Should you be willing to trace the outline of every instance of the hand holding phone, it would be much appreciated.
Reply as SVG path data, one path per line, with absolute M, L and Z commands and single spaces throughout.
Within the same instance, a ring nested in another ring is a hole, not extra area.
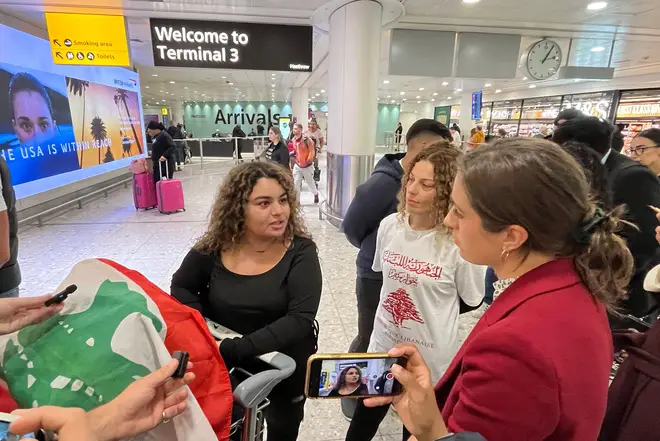
M 406 344 L 398 345 L 389 352 L 390 357 L 407 360 L 406 366 L 396 365 L 392 366 L 392 372 L 395 378 L 402 386 L 403 390 L 402 394 L 392 397 L 380 397 L 365 399 L 364 404 L 368 407 L 375 407 L 393 404 L 400 418 L 411 434 L 418 440 L 436 440 L 448 434 L 446 427 L 436 400 L 435 392 L 430 371 L 418 349 L 414 345 Z
M 402 392 L 400 383 L 396 380 L 392 372 L 392 366 L 396 364 L 406 366 L 406 357 L 395 357 L 382 353 L 355 353 L 353 354 L 319 354 L 311 356 L 308 362 L 306 389 L 306 395 L 310 398 L 361 398 L 385 396 L 392 397 Z

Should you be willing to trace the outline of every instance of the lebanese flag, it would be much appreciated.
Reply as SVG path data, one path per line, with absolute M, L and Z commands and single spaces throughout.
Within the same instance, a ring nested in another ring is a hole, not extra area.
M 196 379 L 190 387 L 188 410 L 168 424 L 159 425 L 142 439 L 157 441 L 184 441 L 229 440 L 233 397 L 228 372 L 203 318 L 198 312 L 181 304 L 139 273 L 106 259 L 91 259 L 78 262 L 57 290 L 75 283 L 79 289 L 66 300 L 63 312 L 43 323 L 25 328 L 13 334 L 0 337 L 0 360 L 2 379 L 7 382 L 11 395 L 22 408 L 50 405 L 81 408 L 90 410 L 112 400 L 131 383 L 168 363 L 174 351 L 180 350 L 189 352 Z M 8 406 L 0 411 L 11 410 L 11 403 L 0 393 L 0 405 Z

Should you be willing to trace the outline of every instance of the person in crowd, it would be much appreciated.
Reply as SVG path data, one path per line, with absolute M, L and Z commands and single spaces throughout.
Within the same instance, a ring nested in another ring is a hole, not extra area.
M 0 190 L 2 193 L 2 199 L 0 199 L 0 298 L 19 297 L 19 286 L 21 282 L 21 273 L 18 261 L 18 247 L 19 243 L 18 234 L 18 224 L 15 193 L 11 181 L 11 174 L 8 165 L 3 156 L 0 156 Z
M 403 128 L 401 122 L 398 122 L 397 127 L 395 131 L 395 142 L 397 146 L 401 144 Z
M 568 108 L 559 112 L 555 118 L 554 125 L 555 129 L 563 124 L 568 121 L 578 118 L 587 116 L 579 110 L 575 108 Z
M 451 127 L 450 132 L 452 136 L 451 145 L 455 148 L 459 150 L 463 149 L 462 148 L 462 140 L 461 136 L 460 131 L 457 130 Z M 457 127 L 455 124 L 453 126 Z
M 255 132 L 254 128 L 251 128 L 251 129 L 248 136 L 250 137 L 254 137 L 256 136 L 256 132 Z
M 227 366 L 246 366 L 256 356 L 278 351 L 293 357 L 297 367 L 293 375 L 278 385 L 269 396 L 271 402 L 266 415 L 269 440 L 292 441 L 297 438 L 304 411 L 304 392 L 307 359 L 316 352 L 317 332 L 315 321 L 322 289 L 322 277 L 316 246 L 307 232 L 290 173 L 278 165 L 266 162 L 242 163 L 232 169 L 221 187 L 211 213 L 208 229 L 186 257 L 172 279 L 171 294 L 180 302 L 200 311 L 202 315 L 242 335 L 243 337 L 219 341 L 219 350 Z
M 612 139 L 612 149 L 618 153 L 622 153 L 625 143 L 624 137 L 622 132 L 624 124 L 616 124 L 614 127 L 614 131 Z
M 656 176 L 660 175 L 660 129 L 652 128 L 643 131 L 638 134 L 631 140 L 629 150 L 630 157 L 649 168 Z
M 369 392 L 367 385 L 363 383 L 361 369 L 355 366 L 351 366 L 343 369 L 340 374 L 336 383 L 333 388 L 327 396 L 330 397 L 339 397 L 362 396 L 368 394 Z
M 482 129 L 482 125 L 477 125 L 474 131 L 471 135 L 468 145 L 471 150 L 475 149 L 479 147 L 485 143 L 485 135 Z
M 54 116 L 52 102 L 46 89 L 37 78 L 27 72 L 19 72 L 12 77 L 9 83 L 9 90 L 8 99 L 11 118 L 14 131 L 20 143 L 36 142 L 54 137 L 57 132 L 57 126 Z
M 129 439 L 147 432 L 181 414 L 187 409 L 188 390 L 184 387 L 196 379 L 194 374 L 188 371 L 182 379 L 171 378 L 178 366 L 178 360 L 172 360 L 169 364 L 131 384 L 111 402 L 88 412 L 81 409 L 46 406 L 28 410 L 21 410 L 13 412 L 20 417 L 8 426 L 11 433 L 19 435 L 34 433 L 41 429 L 56 433 L 59 441 L 108 441 L 122 439 Z M 187 369 L 192 369 L 192 363 L 188 363 Z
M 628 297 L 622 305 L 623 311 L 642 318 L 657 307 L 657 300 L 643 289 L 643 278 L 655 262 L 660 246 L 653 240 L 656 224 L 655 214 L 648 206 L 660 206 L 660 179 L 646 167 L 611 149 L 611 143 L 613 130 L 610 123 L 595 117 L 580 117 L 565 122 L 557 128 L 552 139 L 559 144 L 574 141 L 585 143 L 600 155 L 607 172 L 611 197 L 614 206 L 625 204 L 626 210 L 625 220 L 634 225 L 625 225 L 620 233 L 626 241 L 635 260 L 635 270 L 629 288 Z M 612 327 L 619 327 L 620 321 L 614 314 L 611 318 Z
M 450 209 L 450 196 L 460 154 L 444 140 L 421 151 L 413 160 L 405 172 L 399 197 L 399 212 L 386 217 L 381 223 L 378 231 L 373 270 L 383 274 L 383 283 L 368 352 L 386 352 L 397 344 L 414 341 L 418 344 L 423 355 L 430 362 L 433 381 L 439 381 L 458 349 L 458 319 L 461 299 L 470 306 L 476 308 L 483 302 L 485 267 L 468 263 L 462 258 L 448 228 L 442 224 Z M 387 414 L 388 407 L 367 408 L 359 401 L 346 436 L 346 441 L 369 441 L 376 435 L 378 427 Z
M 241 125 L 237 124 L 232 131 L 232 138 L 236 138 L 233 140 L 234 144 L 234 153 L 239 161 L 242 161 L 242 138 L 246 138 L 247 135 L 245 133 L 242 129 Z
M 491 266 L 507 286 L 478 322 L 434 391 L 432 382 L 416 378 L 415 401 L 397 397 L 397 409 L 407 428 L 420 439 L 432 439 L 445 421 L 449 432 L 471 431 L 479 433 L 490 441 L 539 440 L 583 441 L 597 439 L 606 407 L 608 384 L 613 352 L 606 310 L 616 308 L 617 301 L 623 297 L 633 270 L 633 258 L 624 240 L 615 233 L 620 226 L 619 211 L 608 212 L 594 204 L 590 196 L 590 186 L 580 165 L 565 151 L 545 140 L 516 138 L 498 141 L 462 158 L 452 192 L 452 210 L 445 219 L 463 258 L 469 262 Z M 412 379 L 395 366 L 392 372 L 410 383 Z M 368 405 L 387 404 L 391 399 L 369 400 Z M 391 354 L 405 352 L 399 348 Z M 417 364 L 425 364 L 415 356 Z M 503 197 L 515 193 L 515 198 Z
M 172 123 L 166 132 L 171 136 L 175 146 L 175 150 L 176 170 L 181 172 L 182 166 L 185 162 L 185 149 L 183 140 L 185 139 L 182 130 L 182 124 L 175 125 Z
M 264 136 L 265 132 L 265 129 L 263 124 L 262 123 L 258 123 L 257 128 L 257 135 L 260 137 Z M 270 127 L 269 128 L 270 130 Z
M 455 123 L 453 123 L 451 127 L 451 129 L 456 131 L 460 134 L 461 134 L 461 130 L 459 126 Z
M 309 124 L 307 135 L 310 138 L 314 140 L 315 149 L 314 168 L 314 181 L 316 182 L 316 186 L 318 189 L 318 182 L 320 181 L 321 171 L 319 167 L 319 158 L 323 149 L 325 142 L 323 132 L 320 128 L 316 120 L 317 119 L 312 119 Z
M 380 297 L 383 280 L 382 272 L 373 271 L 372 266 L 375 254 L 377 233 L 382 220 L 397 211 L 398 201 L 397 196 L 401 188 L 401 179 L 415 157 L 428 146 L 444 140 L 451 141 L 452 136 L 449 130 L 441 123 L 432 119 L 420 119 L 411 125 L 406 135 L 407 153 L 387 154 L 378 162 L 370 178 L 357 188 L 356 194 L 345 215 L 341 228 L 347 239 L 351 244 L 359 249 L 356 264 L 357 269 L 356 292 L 358 315 L 358 333 L 350 345 L 349 352 L 365 352 L 368 346 Z M 355 402 L 351 400 L 342 400 L 343 413 L 348 417 L 352 416 Z
M 148 133 L 153 139 L 151 156 L 154 166 L 154 183 L 160 182 L 161 174 L 172 180 L 174 174 L 175 162 L 174 157 L 176 148 L 173 140 L 162 124 L 155 121 L 150 121 L 147 126 Z
M 185 127 L 182 123 L 178 123 L 177 126 L 178 131 L 181 133 L 182 139 L 185 139 L 189 136 Z
M 192 162 L 192 152 L 191 145 L 194 141 L 191 141 L 194 137 L 193 133 L 191 132 L 187 134 L 188 141 L 187 139 L 184 144 L 185 164 L 188 164 Z
M 574 141 L 570 141 L 561 146 L 563 150 L 570 154 L 581 166 L 584 172 L 591 189 L 591 197 L 601 206 L 607 210 L 614 208 L 609 190 L 609 182 L 607 178 L 607 171 L 602 163 L 600 155 L 597 153 L 586 144 Z M 489 268 L 486 274 L 486 288 L 485 303 L 490 305 L 496 296 L 494 291 L 502 292 L 502 289 L 498 288 L 498 279 L 493 269 Z
M 276 126 L 272 126 L 269 130 L 268 135 L 270 142 L 270 144 L 264 152 L 263 156 L 266 160 L 274 162 L 281 165 L 290 171 L 290 157 L 288 149 L 282 138 L 280 129 Z
M 546 139 L 547 139 L 551 138 L 550 133 L 550 131 L 548 127 L 545 126 L 541 128 L 538 135 L 535 135 L 535 138 Z
M 498 137 L 501 139 L 508 137 L 508 132 L 503 128 L 499 128 L 498 131 Z
M 302 190 L 303 179 L 314 194 L 314 204 L 319 203 L 319 195 L 318 190 L 314 176 L 314 163 L 316 156 L 314 141 L 306 135 L 303 135 L 303 125 L 296 122 L 293 126 L 293 137 L 291 143 L 293 146 L 293 151 L 292 155 L 294 164 L 293 169 L 294 184 L 299 200 Z

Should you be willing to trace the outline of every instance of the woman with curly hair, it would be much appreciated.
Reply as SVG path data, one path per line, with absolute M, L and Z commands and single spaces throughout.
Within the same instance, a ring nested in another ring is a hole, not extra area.
M 316 246 L 306 229 L 290 173 L 274 163 L 251 162 L 238 165 L 232 169 L 222 186 L 211 212 L 208 229 L 186 257 L 172 280 L 171 294 L 182 303 L 198 310 L 206 317 L 243 335 L 239 338 L 221 340 L 219 344 L 221 355 L 229 367 L 250 364 L 256 356 L 274 351 L 285 353 L 296 361 L 297 368 L 294 374 L 275 388 L 269 397 L 271 404 L 266 417 L 269 440 L 287 441 L 296 439 L 303 418 L 305 370 L 307 360 L 316 350 L 316 328 L 314 324 L 321 296 L 322 280 Z
M 337 381 L 332 390 L 328 393 L 327 397 L 339 397 L 362 396 L 369 394 L 369 390 L 367 385 L 362 382 L 362 373 L 359 367 L 355 366 L 349 366 L 341 371 Z
M 383 285 L 368 352 L 387 352 L 396 345 L 402 343 L 413 343 L 419 348 L 430 367 L 433 381 L 439 380 L 459 348 L 458 331 L 458 319 L 461 300 L 471 307 L 477 306 L 483 301 L 485 267 L 471 264 L 462 259 L 447 227 L 443 226 L 443 220 L 450 210 L 450 196 L 460 153 L 444 140 L 425 148 L 406 168 L 399 197 L 399 210 L 382 221 L 378 230 L 373 270 L 383 273 Z M 359 402 L 346 437 L 346 441 L 363 441 L 372 440 L 389 407 L 367 408 Z

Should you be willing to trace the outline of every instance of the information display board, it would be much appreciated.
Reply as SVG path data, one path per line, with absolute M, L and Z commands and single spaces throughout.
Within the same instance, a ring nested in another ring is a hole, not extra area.
M 266 24 L 262 23 L 240 23 L 213 21 L 203 21 L 151 18 L 150 23 L 155 66 L 263 70 L 312 72 L 312 26 Z
M 129 48 L 127 42 L 124 16 L 57 13 L 46 12 L 45 15 L 54 64 L 75 65 L 118 66 L 130 66 Z

